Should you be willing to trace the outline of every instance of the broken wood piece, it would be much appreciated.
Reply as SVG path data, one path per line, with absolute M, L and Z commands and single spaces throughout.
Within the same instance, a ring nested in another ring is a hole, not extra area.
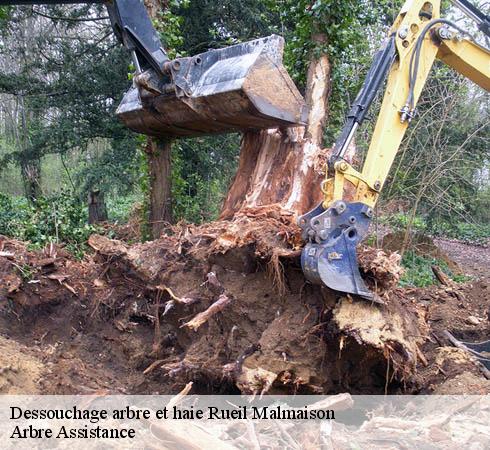
M 46 276 L 48 277 L 46 278 L 53 280 L 58 281 L 59 284 L 63 286 L 73 294 L 78 295 L 77 291 L 70 285 L 64 281 L 69 278 L 69 276 L 62 274 L 51 274 Z
M 336 411 L 341 411 L 349 409 L 353 407 L 354 403 L 351 394 L 347 393 L 340 393 L 342 394 L 333 395 L 307 406 L 307 410 L 314 410 L 333 409 Z M 300 407 L 296 409 L 301 409 Z
M 193 382 L 192 381 L 187 383 L 185 387 L 176 395 L 170 399 L 169 403 L 167 404 L 167 408 L 170 409 L 177 405 L 181 403 L 182 399 L 189 393 L 192 388 L 193 384 Z
M 454 282 L 449 278 L 449 276 L 444 273 L 441 269 L 441 268 L 435 265 L 432 265 L 431 268 L 434 275 L 439 282 L 443 285 L 452 287 L 454 286 Z
M 233 299 L 224 294 L 221 294 L 218 299 L 209 308 L 202 312 L 198 314 L 192 319 L 188 322 L 184 323 L 181 327 L 187 327 L 196 331 L 199 327 L 205 323 L 213 316 L 217 313 L 221 311 L 232 302 Z
M 156 289 L 163 292 L 167 292 L 169 295 L 175 302 L 188 305 L 199 301 L 198 299 L 185 297 L 182 298 L 175 295 L 173 291 L 169 288 L 165 286 L 161 285 L 157 286 Z
M 75 289 L 67 283 L 65 282 L 64 282 L 60 284 L 64 285 L 63 286 L 73 294 L 76 295 L 78 295 Z
M 154 369 L 165 361 L 166 360 L 160 359 L 158 359 L 148 366 L 143 372 L 144 375 L 151 373 Z
M 0 251 L 0 257 L 2 257 L 11 258 L 15 256 L 16 255 L 12 252 L 8 252 Z

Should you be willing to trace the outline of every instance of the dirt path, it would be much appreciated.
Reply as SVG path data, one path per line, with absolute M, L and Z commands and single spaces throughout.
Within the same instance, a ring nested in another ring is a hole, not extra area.
M 472 245 L 450 240 L 442 239 L 435 239 L 434 242 L 453 260 L 460 266 L 464 273 L 475 277 L 481 280 L 490 280 L 490 248 L 485 248 L 480 246 Z

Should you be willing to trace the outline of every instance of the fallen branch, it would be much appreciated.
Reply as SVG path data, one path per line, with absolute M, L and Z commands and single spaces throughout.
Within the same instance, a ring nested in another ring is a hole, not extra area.
M 188 322 L 184 323 L 181 327 L 187 327 L 196 331 L 199 327 L 205 323 L 213 316 L 217 313 L 221 311 L 227 306 L 231 303 L 232 299 L 225 294 L 221 294 L 218 299 L 209 308 L 202 312 L 198 314 L 192 319 Z
M 165 360 L 161 359 L 158 359 L 148 366 L 143 372 L 144 376 L 145 375 L 153 371 L 158 365 L 162 364 Z
M 437 266 L 432 264 L 431 268 L 434 275 L 439 282 L 443 285 L 452 287 L 454 284 L 452 280 Z

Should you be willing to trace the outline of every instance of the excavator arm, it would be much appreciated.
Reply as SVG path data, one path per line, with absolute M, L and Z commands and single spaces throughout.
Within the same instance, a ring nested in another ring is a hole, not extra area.
M 355 101 L 329 161 L 326 178 L 321 187 L 324 194 L 324 201 L 314 209 L 298 219 L 307 243 L 302 252 L 302 267 L 307 279 L 316 284 L 323 284 L 337 291 L 353 294 L 368 300 L 381 302 L 376 295 L 367 288 L 359 272 L 356 248 L 358 244 L 367 234 L 374 208 L 406 131 L 416 112 L 416 105 L 435 60 L 439 59 L 486 90 L 490 92 L 490 51 L 467 38 L 467 33 L 456 24 L 440 17 L 440 0 L 414 0 L 406 2 L 391 29 L 386 43 L 376 55 L 363 87 Z M 381 108 L 362 170 L 358 171 L 344 159 L 345 154 L 357 128 L 363 122 L 370 105 L 387 78 L 386 87 Z M 488 18 L 465 1 L 458 0 L 453 2 L 478 23 L 480 30 L 489 36 Z M 347 201 L 344 194 L 345 180 L 355 186 L 355 195 Z
M 282 65 L 284 39 L 274 35 L 220 49 L 211 50 L 191 57 L 178 58 L 170 61 L 153 26 L 142 0 L 0 0 L 0 5 L 102 3 L 106 6 L 114 32 L 120 41 L 131 53 L 136 72 L 133 85 L 125 95 L 116 113 L 126 126 L 139 133 L 166 138 L 179 137 L 191 137 L 200 135 L 269 128 L 280 126 L 286 127 L 304 123 L 307 112 L 304 100 Z

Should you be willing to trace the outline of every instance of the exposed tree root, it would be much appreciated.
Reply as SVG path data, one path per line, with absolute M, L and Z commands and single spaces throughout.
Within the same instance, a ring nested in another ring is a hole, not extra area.
M 368 248 L 359 248 L 362 268 L 372 286 L 377 286 L 387 303 L 383 306 L 341 296 L 325 288 L 311 285 L 304 280 L 299 261 L 299 231 L 292 214 L 275 207 L 250 209 L 241 213 L 232 221 L 221 221 L 200 226 L 178 225 L 167 235 L 156 241 L 131 246 L 102 236 L 92 236 L 89 242 L 96 254 L 82 262 L 73 261 L 60 250 L 48 265 L 45 255 L 27 252 L 22 244 L 14 241 L 4 244 L 0 261 L 0 294 L 11 307 L 4 311 L 4 317 L 25 323 L 23 335 L 33 332 L 31 324 L 53 314 L 61 314 L 60 326 L 41 331 L 36 339 L 46 345 L 69 342 L 72 335 L 94 340 L 97 349 L 107 347 L 106 341 L 125 352 L 117 358 L 117 366 L 134 374 L 133 392 L 176 392 L 192 380 L 196 392 L 295 393 L 329 393 L 333 392 L 376 393 L 420 390 L 423 383 L 419 371 L 432 379 L 440 376 L 426 348 L 431 339 L 429 317 L 433 322 L 437 311 L 431 308 L 438 302 L 452 304 L 460 300 L 450 292 L 460 288 L 446 286 L 436 290 L 406 290 L 392 287 L 400 273 L 399 257 Z M 50 389 L 55 392 L 70 392 L 88 381 L 65 382 L 50 375 Z M 60 280 L 69 283 L 77 294 L 60 287 Z M 87 371 L 97 372 L 89 357 Z M 119 382 L 112 382 L 113 389 L 123 389 Z M 60 359 L 59 365 L 70 367 L 66 360 Z M 432 298 L 431 303 L 416 300 L 420 298 Z M 449 374 L 447 366 L 441 363 L 440 368 Z M 31 276 L 26 279 L 19 267 Z M 465 362 L 465 371 L 472 365 Z

